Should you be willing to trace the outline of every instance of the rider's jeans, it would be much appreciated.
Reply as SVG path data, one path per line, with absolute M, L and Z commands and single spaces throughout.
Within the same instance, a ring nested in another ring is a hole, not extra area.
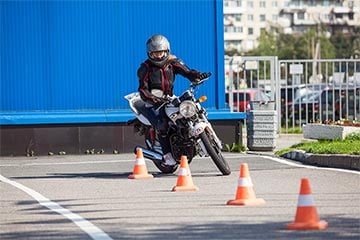
M 158 132 L 158 139 L 162 149 L 163 153 L 165 154 L 171 151 L 170 145 L 169 142 L 167 135 L 168 125 L 168 119 L 165 112 L 164 108 L 163 108 L 159 110 L 155 110 L 151 107 L 149 107 L 145 108 L 146 112 L 143 113 L 145 116 L 156 129 Z

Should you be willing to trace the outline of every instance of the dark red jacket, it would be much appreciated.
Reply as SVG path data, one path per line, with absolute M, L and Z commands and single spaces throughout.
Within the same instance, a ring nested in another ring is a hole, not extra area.
M 191 81 L 195 81 L 195 79 L 199 78 L 200 72 L 194 69 L 190 69 L 179 59 L 174 56 L 170 56 L 168 61 L 161 67 L 154 65 L 149 59 L 142 63 L 137 72 L 139 80 L 139 86 L 138 90 L 140 93 L 142 99 L 147 102 L 153 104 L 161 100 L 152 94 L 151 95 L 151 90 L 156 89 L 162 90 L 165 95 L 173 96 L 173 86 L 175 79 L 175 75 L 179 74 L 187 78 Z

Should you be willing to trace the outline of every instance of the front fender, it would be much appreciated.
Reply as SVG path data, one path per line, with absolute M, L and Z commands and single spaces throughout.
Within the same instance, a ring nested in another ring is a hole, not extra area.
M 192 127 L 190 131 L 190 135 L 193 137 L 198 137 L 201 133 L 205 131 L 206 127 L 208 127 L 208 124 L 204 122 L 199 122 L 197 123 Z
M 201 133 L 205 131 L 205 130 L 208 131 L 211 137 L 215 142 L 216 144 L 219 148 L 220 149 L 222 148 L 222 144 L 220 139 L 217 136 L 210 123 L 202 122 L 198 122 L 200 123 L 196 123 L 191 130 L 191 135 L 194 137 L 198 137 Z

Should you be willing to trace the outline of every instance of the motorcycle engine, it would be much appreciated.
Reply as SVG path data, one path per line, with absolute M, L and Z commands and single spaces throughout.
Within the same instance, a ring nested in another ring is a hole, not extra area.
M 186 155 L 189 163 L 191 162 L 196 153 L 195 150 L 195 143 L 190 139 L 186 139 L 179 135 L 175 133 L 172 133 L 169 138 L 172 151 L 174 158 L 178 160 L 180 162 L 181 157 L 182 155 Z

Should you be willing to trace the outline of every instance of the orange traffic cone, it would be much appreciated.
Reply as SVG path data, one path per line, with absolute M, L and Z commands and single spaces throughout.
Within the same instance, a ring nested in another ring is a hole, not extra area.
M 248 167 L 247 163 L 242 163 L 240 169 L 240 177 L 238 181 L 238 185 L 236 195 L 236 199 L 227 201 L 227 205 L 240 205 L 255 206 L 265 204 L 265 203 L 264 199 L 256 198 L 253 185 L 249 174 Z
M 180 167 L 179 170 L 178 177 L 176 186 L 173 187 L 172 191 L 197 191 L 198 189 L 198 187 L 194 186 L 191 175 L 190 169 L 188 165 L 188 161 L 186 156 L 184 155 L 182 156 L 181 157 Z
M 313 199 L 309 180 L 307 178 L 303 178 L 301 181 L 300 193 L 298 199 L 298 205 L 294 222 L 287 225 L 287 229 L 292 230 L 322 230 L 328 227 L 328 223 L 324 221 L 320 221 L 317 211 L 316 207 L 314 205 L 314 201 Z
M 127 177 L 130 179 L 142 179 L 153 178 L 153 175 L 148 173 L 147 169 L 143 155 L 142 149 L 141 148 L 137 148 L 136 155 L 136 161 L 133 169 L 133 173 Z

